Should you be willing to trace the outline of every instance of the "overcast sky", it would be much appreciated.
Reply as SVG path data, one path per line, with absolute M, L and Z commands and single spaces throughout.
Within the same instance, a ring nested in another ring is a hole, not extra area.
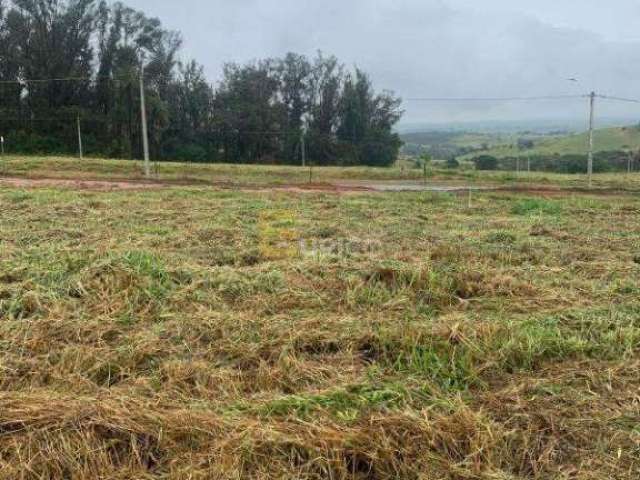
M 181 31 L 184 39 L 184 57 L 194 58 L 203 64 L 212 83 L 219 80 L 223 63 L 233 61 L 240 62 L 282 54 L 291 51 L 312 55 L 318 50 L 334 54 L 348 65 L 356 64 L 370 73 L 376 87 L 392 90 L 404 98 L 425 97 L 514 96 L 580 94 L 593 90 L 619 96 L 640 97 L 640 0 L 182 0 L 178 2 L 163 0 L 127 0 L 127 4 L 160 18 L 166 27 Z M 581 100 L 530 104 L 423 104 L 407 100 L 405 122 L 532 118 L 578 118 L 584 116 L 585 102 Z M 626 115 L 640 118 L 640 107 L 602 103 L 599 112 L 601 116 Z M 580 80 L 579 85 L 566 80 L 574 77 Z

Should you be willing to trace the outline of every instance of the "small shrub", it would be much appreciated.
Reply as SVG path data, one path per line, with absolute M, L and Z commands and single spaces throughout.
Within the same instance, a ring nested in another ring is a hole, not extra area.
M 451 169 L 456 169 L 460 167 L 460 162 L 454 157 L 447 159 L 445 166 L 446 164 L 446 168 Z
M 475 163 L 477 170 L 487 171 L 492 170 L 498 170 L 498 163 L 499 163 L 497 158 L 489 155 L 482 155 L 471 160 Z
M 516 215 L 543 214 L 556 215 L 562 212 L 561 204 L 553 201 L 542 199 L 526 199 L 515 204 L 512 209 L 512 213 Z
M 486 238 L 486 241 L 490 243 L 512 244 L 516 242 L 517 238 L 513 233 L 506 231 L 498 231 L 490 233 Z

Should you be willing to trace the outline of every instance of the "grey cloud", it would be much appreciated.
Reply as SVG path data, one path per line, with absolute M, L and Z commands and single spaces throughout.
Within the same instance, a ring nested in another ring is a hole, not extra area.
M 627 96 L 639 96 L 636 79 L 640 73 L 640 41 L 620 42 L 620 30 L 632 32 L 628 16 L 640 10 L 635 1 L 620 0 L 619 10 L 613 9 L 601 2 L 569 0 L 562 2 L 543 0 L 537 3 L 500 0 L 471 1 L 465 0 L 253 0 L 211 1 L 183 0 L 179 6 L 155 0 L 130 0 L 131 4 L 161 18 L 167 26 L 181 30 L 185 39 L 185 53 L 204 64 L 211 81 L 219 79 L 223 62 L 243 61 L 295 51 L 312 55 L 318 49 L 335 54 L 348 65 L 356 63 L 370 73 L 377 87 L 393 90 L 404 97 L 427 96 L 511 96 L 585 93 L 591 89 Z M 585 114 L 582 100 L 557 104 L 511 105 L 456 104 L 452 105 L 426 105 L 406 101 L 407 121 L 441 121 L 466 119 L 536 117 L 575 117 Z M 605 114 L 640 116 L 640 109 L 607 104 Z M 579 77 L 582 83 L 577 86 L 565 81 L 569 77 Z M 570 26 L 572 12 L 577 19 L 576 27 Z M 582 4 L 579 15 L 575 9 Z

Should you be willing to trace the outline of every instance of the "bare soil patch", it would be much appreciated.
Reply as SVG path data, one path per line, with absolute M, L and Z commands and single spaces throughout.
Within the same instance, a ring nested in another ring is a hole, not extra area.
M 0 186 L 6 186 L 18 188 L 34 188 L 61 187 L 82 190 L 96 190 L 100 191 L 123 190 L 142 190 L 162 188 L 168 185 L 160 183 L 133 181 L 117 181 L 95 180 L 54 179 L 5 178 L 0 178 Z
M 322 183 L 263 185 L 248 183 L 243 185 L 226 182 L 197 182 L 172 179 L 168 180 L 80 179 L 0 177 L 0 186 L 19 188 L 66 188 L 80 190 L 109 191 L 153 190 L 181 186 L 207 186 L 219 189 L 253 192 L 265 192 L 274 191 L 294 193 L 305 193 L 322 192 L 338 194 L 401 192 L 447 192 L 457 194 L 464 194 L 470 191 L 481 192 L 493 191 L 551 197 L 564 197 L 576 194 L 585 194 L 603 196 L 615 196 L 632 194 L 636 192 L 626 190 L 608 189 L 564 188 L 555 186 L 531 185 L 502 186 L 498 185 L 463 185 L 427 184 L 411 181 L 339 181 Z

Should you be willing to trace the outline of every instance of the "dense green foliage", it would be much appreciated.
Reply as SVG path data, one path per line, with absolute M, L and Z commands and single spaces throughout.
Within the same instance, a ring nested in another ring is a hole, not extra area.
M 446 160 L 446 167 L 452 169 L 456 169 L 460 167 L 460 162 L 454 157 L 450 157 L 450 158 Z
M 482 155 L 472 159 L 479 170 L 502 170 L 506 171 L 530 169 L 534 171 L 571 174 L 583 173 L 587 171 L 588 160 L 586 154 L 544 155 L 537 154 L 526 157 L 507 157 L 498 159 L 488 155 Z M 595 173 L 617 172 L 636 171 L 640 170 L 640 156 L 623 151 L 604 151 L 595 153 L 593 168 Z
M 221 83 L 215 88 L 208 83 L 202 68 L 195 62 L 182 63 L 177 59 L 182 42 L 179 34 L 163 28 L 160 22 L 122 4 L 95 0 L 0 0 L 0 133 L 5 137 L 7 149 L 15 153 L 72 154 L 77 148 L 76 118 L 80 119 L 87 154 L 121 158 L 141 157 L 140 99 L 139 76 L 141 62 L 145 63 L 145 80 L 151 149 L 154 158 L 204 162 L 209 161 L 279 163 L 299 163 L 302 156 L 301 145 L 305 136 L 309 161 L 318 164 L 355 164 L 388 165 L 394 161 L 401 145 L 400 138 L 391 130 L 401 117 L 400 100 L 388 92 L 376 94 L 366 73 L 359 70 L 351 73 L 333 57 L 318 56 L 313 60 L 291 53 L 280 59 L 270 59 L 245 65 L 227 64 Z
M 496 170 L 498 167 L 498 161 L 495 157 L 487 155 L 482 155 L 477 157 L 473 160 L 478 170 Z

